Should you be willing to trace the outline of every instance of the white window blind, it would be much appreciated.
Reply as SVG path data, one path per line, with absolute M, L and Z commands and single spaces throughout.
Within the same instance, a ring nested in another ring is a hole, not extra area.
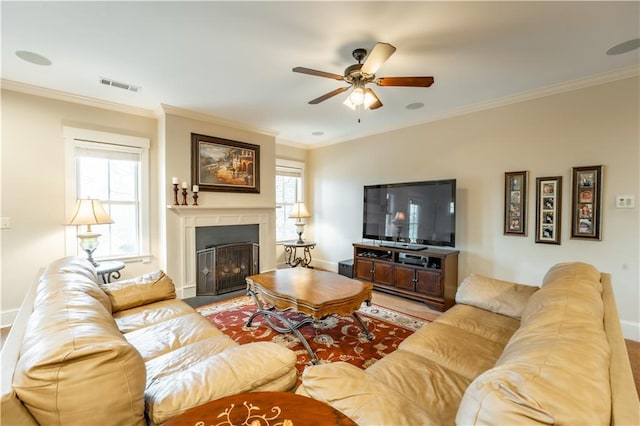
M 149 144 L 147 139 L 80 129 L 65 128 L 65 135 L 67 142 L 67 194 L 68 204 L 75 205 L 75 199 L 86 198 L 99 199 L 114 223 L 92 226 L 93 231 L 101 234 L 98 247 L 94 253 L 95 259 L 123 259 L 149 256 L 148 153 Z M 67 244 L 67 255 L 77 254 L 77 242 L 70 238 Z
M 297 239 L 297 235 L 295 231 L 295 220 L 288 217 L 297 201 L 303 201 L 303 189 L 304 163 L 284 160 L 276 160 L 276 239 L 278 242 Z

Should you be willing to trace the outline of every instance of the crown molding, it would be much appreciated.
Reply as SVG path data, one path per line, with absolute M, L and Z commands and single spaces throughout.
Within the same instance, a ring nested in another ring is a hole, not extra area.
M 253 126 L 249 124 L 226 119 L 177 107 L 166 104 L 161 104 L 162 114 L 169 114 L 181 117 L 205 122 L 211 124 L 233 128 L 239 130 L 248 131 L 253 133 L 257 133 L 273 137 L 277 136 L 279 132 L 271 129 Z
M 46 88 L 31 85 L 10 80 L 2 79 L 0 82 L 3 90 L 8 90 L 36 96 L 44 97 L 61 101 L 69 102 L 97 108 L 105 109 L 118 112 L 152 118 L 157 118 L 156 112 L 143 108 L 112 102 L 97 99 Z
M 636 77 L 640 75 L 640 66 L 631 66 L 602 73 L 583 78 L 551 85 L 536 89 L 531 90 L 485 102 L 469 105 L 450 112 L 435 116 L 425 122 L 430 122 L 448 118 L 496 108 L 513 104 L 569 92 L 585 88 L 592 87 L 624 79 Z
M 355 138 L 342 138 L 323 142 L 316 144 L 307 145 L 308 149 L 312 150 L 357 139 L 361 139 L 389 132 L 425 124 L 437 121 L 492 109 L 572 91 L 595 86 L 626 79 L 640 76 L 640 66 L 633 66 L 622 68 L 570 81 L 547 86 L 540 88 L 488 101 L 465 106 L 459 108 L 448 112 L 428 117 L 428 118 L 398 127 L 391 127 L 367 134 L 363 134 Z

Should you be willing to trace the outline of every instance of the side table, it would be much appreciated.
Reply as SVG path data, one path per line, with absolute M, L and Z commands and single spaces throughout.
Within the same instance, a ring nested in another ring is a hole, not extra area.
M 166 422 L 162 426 L 211 425 L 219 424 L 228 425 L 248 425 L 256 423 L 262 426 L 274 425 L 337 426 L 358 426 L 353 421 L 337 410 L 328 405 L 310 398 L 289 392 L 249 392 L 218 399 L 190 409 Z
M 312 260 L 311 254 L 310 250 L 316 247 L 316 243 L 312 242 L 302 242 L 291 241 L 283 243 L 285 252 L 286 259 L 286 263 L 292 267 L 300 266 L 309 268 L 313 268 L 310 264 Z M 302 248 L 302 255 L 298 256 L 297 250 Z
M 108 284 L 113 280 L 118 280 L 121 276 L 120 271 L 125 268 L 125 263 L 120 261 L 104 261 L 106 262 L 101 262 L 95 267 L 98 275 L 100 275 L 104 284 Z

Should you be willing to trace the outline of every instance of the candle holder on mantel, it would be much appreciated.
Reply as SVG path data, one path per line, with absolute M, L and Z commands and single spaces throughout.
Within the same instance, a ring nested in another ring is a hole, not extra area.
M 188 205 L 187 198 L 188 192 L 186 188 L 183 188 L 182 191 L 182 205 L 184 206 Z
M 174 200 L 173 205 L 179 205 L 178 197 L 179 185 L 180 184 L 175 183 L 173 184 Z
M 193 205 L 196 206 L 198 205 L 198 192 L 194 192 L 193 195 Z

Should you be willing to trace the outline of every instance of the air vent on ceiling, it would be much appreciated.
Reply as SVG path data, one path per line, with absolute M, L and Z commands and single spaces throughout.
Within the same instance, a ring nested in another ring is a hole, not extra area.
M 132 85 L 127 83 L 119 82 L 108 78 L 100 77 L 99 80 L 100 83 L 106 85 L 119 88 L 137 93 L 141 90 L 141 87 Z

